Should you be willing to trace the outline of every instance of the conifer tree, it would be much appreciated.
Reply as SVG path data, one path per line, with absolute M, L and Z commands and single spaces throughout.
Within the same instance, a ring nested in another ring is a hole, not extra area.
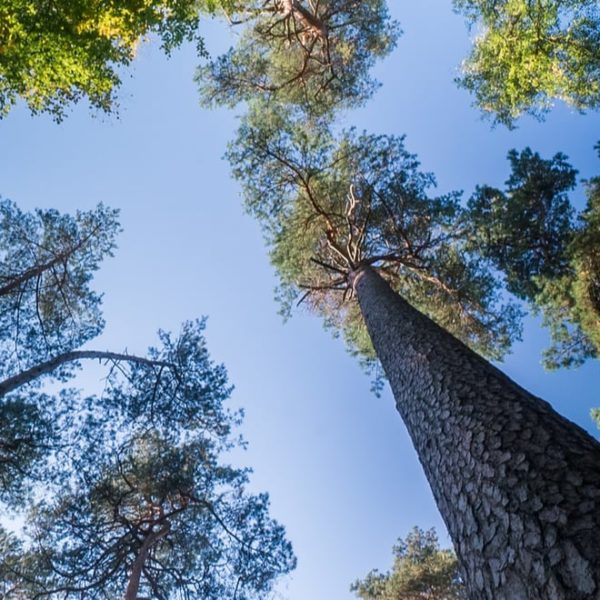
M 327 325 L 343 330 L 352 350 L 368 363 L 382 366 L 454 544 L 469 598 L 512 600 L 516 598 L 582 600 L 600 595 L 600 545 L 595 531 L 600 524 L 600 445 L 581 429 L 556 413 L 547 403 L 526 392 L 480 355 L 499 358 L 518 334 L 518 309 L 501 304 L 500 286 L 485 256 L 472 242 L 468 213 L 460 207 L 457 195 L 430 196 L 432 177 L 419 172 L 415 160 L 395 137 L 333 133 L 335 109 L 350 104 L 341 90 L 329 89 L 339 95 L 319 112 L 310 96 L 303 106 L 303 91 L 250 88 L 236 98 L 249 100 L 250 110 L 228 155 L 236 175 L 243 183 L 246 206 L 261 222 L 281 283 L 280 295 L 286 308 L 301 301 L 323 316 Z M 225 93 L 209 96 L 219 102 L 230 102 L 225 83 L 214 70 L 212 86 Z M 253 63 L 243 57 L 240 69 L 253 73 Z
M 498 284 L 482 256 L 469 244 L 469 215 L 461 210 L 455 197 L 430 197 L 426 192 L 431 178 L 419 172 L 415 160 L 395 138 L 347 134 L 336 140 L 321 120 L 292 117 L 289 105 L 279 111 L 257 104 L 248 116 L 229 155 L 237 177 L 243 181 L 248 209 L 263 223 L 272 258 L 281 277 L 283 300 L 304 300 L 331 325 L 342 328 L 354 352 L 368 361 L 380 361 L 456 549 L 469 598 L 553 598 L 582 600 L 600 593 L 600 547 L 595 533 L 600 512 L 600 445 L 581 429 L 556 413 L 549 405 L 518 386 L 478 354 L 499 357 L 517 333 L 518 311 L 498 304 Z
M 460 204 L 460 193 L 434 197 L 427 195 L 436 182 L 431 174 L 420 172 L 417 158 L 405 149 L 402 138 L 345 132 L 337 140 L 323 120 L 306 121 L 302 112 L 260 102 L 255 104 L 240 128 L 228 155 L 235 177 L 243 183 L 247 209 L 261 222 L 272 250 L 271 258 L 281 277 L 279 296 L 287 313 L 298 301 L 305 302 L 324 316 L 327 323 L 341 326 L 350 341 L 368 360 L 373 354 L 357 305 L 347 301 L 347 270 L 359 264 L 374 265 L 405 298 L 473 348 L 492 358 L 501 358 L 519 332 L 519 310 L 513 305 L 501 303 L 498 294 L 500 286 L 478 254 L 470 252 L 466 240 L 467 214 Z
M 399 30 L 396 24 L 391 20 L 384 0 L 330 0 L 323 2 L 308 0 L 269 0 L 265 2 L 233 2 L 224 9 L 231 24 L 242 29 L 237 44 L 225 54 L 210 61 L 199 69 L 197 77 L 203 102 L 208 105 L 218 104 L 231 106 L 257 96 L 293 104 L 300 104 L 314 113 L 320 114 L 344 107 L 360 105 L 370 96 L 376 85 L 368 71 L 377 58 L 384 56 L 394 47 Z
M 165 366 L 130 354 L 80 348 L 101 332 L 104 324 L 101 312 L 101 295 L 92 289 L 92 279 L 102 260 L 112 254 L 119 229 L 118 212 L 102 205 L 91 211 L 78 211 L 75 215 L 61 214 L 54 209 L 23 212 L 10 200 L 1 200 L 0 206 L 0 499 L 10 504 L 21 503 L 31 484 L 42 476 L 40 471 L 55 444 L 60 445 L 60 428 L 68 424 L 72 410 L 72 395 L 66 390 L 52 396 L 39 390 L 40 384 L 49 378 L 63 382 L 73 375 L 82 360 L 97 359 L 114 365 L 134 362 L 158 368 Z
M 100 296 L 90 287 L 91 279 L 101 260 L 113 252 L 118 225 L 116 212 L 100 205 L 95 211 L 79 212 L 75 216 L 63 215 L 54 210 L 24 213 L 12 201 L 2 200 L 0 204 L 0 336 L 0 413 L 2 417 L 0 430 L 0 496 L 4 501 L 19 502 L 41 460 L 53 443 L 59 410 L 52 398 L 37 391 L 35 386 L 48 371 L 63 381 L 72 371 L 77 362 L 73 352 L 100 332 L 103 323 L 100 311 Z M 53 362 L 54 369 L 44 368 Z
M 70 443 L 63 446 L 43 497 L 35 498 L 26 516 L 25 534 L 19 544 L 6 544 L 2 563 L 15 590 L 29 598 L 169 598 L 264 598 L 276 577 L 291 570 L 296 563 L 282 527 L 268 516 L 268 495 L 245 492 L 249 471 L 224 464 L 222 455 L 239 443 L 232 435 L 241 415 L 229 411 L 223 404 L 230 392 L 224 368 L 210 362 L 203 335 L 204 321 L 186 323 L 177 339 L 161 332 L 161 347 L 148 350 L 148 364 L 137 363 L 113 372 L 103 396 L 74 398 L 77 427 L 73 427 Z M 156 370 L 157 363 L 169 365 Z
M 600 231 L 599 179 L 594 178 L 587 182 L 587 207 L 577 216 L 567 193 L 576 186 L 576 172 L 561 153 L 546 161 L 528 148 L 522 152 L 510 151 L 509 158 L 512 172 L 504 191 L 485 186 L 480 187 L 469 203 L 469 219 L 473 244 L 505 276 L 507 289 L 530 304 L 534 312 L 540 312 L 551 333 L 552 345 L 544 354 L 544 365 L 549 368 L 578 366 L 588 358 L 597 358 L 600 354 Z
M 461 580 L 456 555 L 450 550 L 440 549 L 437 535 L 434 529 L 424 531 L 416 526 L 404 539 L 400 538 L 393 549 L 394 561 L 391 571 L 382 573 L 375 569 L 366 575 L 364 579 L 352 583 L 351 590 L 363 600 L 466 600 L 465 590 Z

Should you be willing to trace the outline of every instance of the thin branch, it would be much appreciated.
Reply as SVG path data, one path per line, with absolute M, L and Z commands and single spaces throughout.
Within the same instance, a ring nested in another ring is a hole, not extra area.
M 324 262 L 314 257 L 310 257 L 310 261 L 315 263 L 324 268 L 335 272 L 345 276 L 347 275 L 347 271 L 345 271 L 334 266 Z

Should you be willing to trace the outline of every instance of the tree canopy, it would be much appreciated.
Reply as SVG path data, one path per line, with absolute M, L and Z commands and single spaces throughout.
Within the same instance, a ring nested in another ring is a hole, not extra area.
M 104 324 L 100 308 L 101 296 L 92 287 L 93 276 L 104 258 L 113 254 L 116 235 L 120 229 L 117 219 L 118 211 L 100 205 L 93 211 L 78 211 L 75 215 L 61 214 L 54 209 L 23 212 L 10 200 L 1 200 L 0 205 L 0 354 L 1 360 L 0 373 L 0 499 L 10 504 L 22 502 L 23 496 L 40 475 L 39 469 L 43 468 L 54 447 L 61 444 L 61 429 L 69 429 L 74 409 L 72 393 L 65 389 L 55 394 L 40 392 L 41 383 L 50 379 L 63 382 L 73 375 L 82 360 L 97 359 L 122 369 L 124 362 L 156 367 L 166 366 L 159 361 L 123 353 L 80 348 L 100 333 Z
M 159 598 L 262 598 L 277 576 L 294 568 L 295 559 L 282 527 L 268 516 L 268 495 L 245 492 L 250 470 L 226 465 L 222 455 L 243 443 L 232 431 L 241 418 L 223 405 L 230 392 L 224 368 L 210 362 L 203 335 L 204 321 L 185 323 L 178 338 L 161 332 L 159 348 L 150 348 L 146 357 L 80 348 L 102 330 L 101 296 L 91 288 L 92 276 L 103 258 L 112 254 L 119 228 L 116 211 L 103 207 L 69 216 L 50 209 L 24 213 L 8 200 L 0 203 L 0 313 L 3 324 L 0 348 L 3 359 L 0 387 L 0 501 L 23 517 L 25 530 L 17 534 L 0 530 L 0 573 L 3 598 L 113 598 L 125 594 L 127 600 L 137 599 L 140 590 Z M 64 388 L 52 393 L 39 385 L 49 377 L 65 382 L 84 359 L 101 359 L 109 366 L 104 392 L 99 396 L 86 396 L 74 389 Z
M 246 206 L 262 223 L 271 249 L 271 258 L 281 278 L 280 296 L 286 309 L 299 300 L 305 302 L 325 318 L 327 324 L 342 328 L 352 348 L 369 360 L 373 352 L 356 304 L 348 290 L 347 272 L 360 264 L 372 265 L 406 299 L 470 346 L 489 356 L 501 357 L 517 334 L 519 311 L 513 306 L 501 304 L 498 294 L 499 285 L 478 255 L 470 251 L 466 243 L 465 211 L 461 208 L 458 193 L 430 196 L 435 181 L 431 175 L 420 171 L 417 159 L 405 149 L 402 138 L 359 134 L 351 130 L 336 138 L 320 120 L 305 121 L 301 112 L 291 119 L 290 110 L 256 104 L 242 125 L 228 155 L 235 177 L 243 182 Z
M 78 355 L 74 350 L 98 334 L 104 325 L 100 310 L 101 296 L 91 288 L 92 278 L 101 261 L 112 253 L 119 228 L 116 211 L 100 205 L 94 211 L 79 211 L 73 216 L 62 214 L 55 210 L 38 210 L 32 213 L 23 212 L 11 201 L 3 199 L 0 203 L 0 413 L 0 498 L 5 501 L 18 502 L 36 474 L 36 467 L 51 447 L 64 410 L 69 406 L 68 393 L 61 398 L 38 392 L 35 385 L 50 373 L 62 381 L 73 371 Z
M 544 364 L 549 368 L 579 365 L 588 358 L 600 356 L 600 255 L 600 229 L 599 182 L 596 177 L 587 182 L 587 207 L 576 216 L 568 194 L 575 186 L 577 173 L 561 153 L 546 161 L 528 148 L 520 153 L 511 150 L 509 157 L 512 172 L 503 191 L 481 186 L 469 202 L 470 215 L 474 244 L 505 277 L 507 289 L 529 303 L 535 312 L 542 312 L 544 324 L 550 329 L 552 344 L 544 354 Z
M 314 2 L 310 0 L 269 0 L 265 2 L 233 2 L 225 9 L 232 24 L 244 27 L 235 47 L 199 69 L 197 77 L 204 103 L 233 105 L 257 96 L 268 99 L 276 96 L 278 101 L 304 105 L 316 113 L 323 113 L 335 107 L 354 106 L 367 99 L 376 85 L 368 72 L 376 59 L 388 53 L 394 46 L 399 31 L 397 25 L 391 20 L 384 0 L 330 0 L 326 2 Z
M 122 67 L 129 65 L 135 56 L 137 47 L 145 37 L 152 35 L 159 37 L 163 49 L 168 53 L 184 41 L 195 39 L 201 52 L 203 47 L 198 34 L 199 12 L 214 10 L 220 3 L 216 0 L 129 0 L 125 1 L 75 0 L 56 0 L 52 2 L 38 2 L 34 0 L 5 0 L 0 7 L 0 116 L 7 113 L 20 97 L 33 113 L 50 112 L 57 121 L 61 119 L 70 104 L 85 97 L 94 108 L 109 112 L 115 108 L 115 93 L 121 82 Z
M 99 205 L 94 211 L 79 211 L 73 216 L 51 209 L 25 213 L 9 200 L 0 202 L 0 351 L 2 355 L 1 376 L 5 378 L 16 371 L 21 371 L 60 353 L 76 348 L 99 333 L 103 325 L 100 309 L 101 296 L 90 287 L 93 275 L 104 258 L 111 255 L 115 247 L 115 237 L 119 230 L 118 211 Z
M 137 363 L 111 373 L 102 397 L 73 395 L 74 422 L 46 482 L 45 495 L 34 500 L 26 516 L 26 535 L 3 548 L 10 555 L 2 559 L 15 591 L 31 598 L 112 598 L 125 596 L 128 600 L 138 598 L 138 593 L 159 598 L 260 598 L 269 590 L 275 577 L 292 569 L 296 563 L 282 527 L 269 517 L 267 494 L 251 495 L 244 490 L 250 471 L 222 463 L 222 455 L 239 444 L 232 431 L 241 418 L 223 405 L 230 392 L 224 368 L 210 362 L 203 335 L 204 321 L 186 323 L 177 339 L 161 332 L 161 347 L 148 350 L 148 364 Z
M 493 115 L 494 120 L 510 125 L 524 112 L 540 116 L 550 108 L 554 100 L 562 100 L 578 109 L 597 108 L 600 104 L 600 8 L 596 0 L 453 0 L 456 8 L 467 15 L 477 33 L 471 53 L 463 65 L 463 74 L 458 82 L 474 94 L 476 104 Z
M 466 599 L 466 592 L 462 583 L 457 559 L 453 551 L 440 549 L 437 535 L 434 529 L 424 531 L 416 527 L 404 539 L 400 538 L 393 549 L 394 563 L 391 571 L 384 573 L 374 570 L 367 574 L 363 580 L 357 580 L 350 589 L 362 600 L 459 600 Z

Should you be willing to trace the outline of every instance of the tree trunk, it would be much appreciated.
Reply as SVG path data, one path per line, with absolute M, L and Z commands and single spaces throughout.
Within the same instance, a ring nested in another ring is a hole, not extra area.
M 532 395 L 402 299 L 373 269 L 363 266 L 352 273 L 353 284 L 370 337 L 390 383 L 398 410 L 408 429 L 436 501 L 454 543 L 463 571 L 470 599 L 519 600 L 600 600 L 600 445 L 583 430 L 554 411 L 548 403 Z
M 297 0 L 281 0 L 281 8 L 284 18 L 294 18 L 302 27 L 305 32 L 308 32 L 323 40 L 327 39 L 327 28 L 322 21 L 308 10 Z
M 147 559 L 149 551 L 157 541 L 169 533 L 170 529 L 170 522 L 165 522 L 158 531 L 149 533 L 143 542 L 132 568 L 124 598 L 124 600 L 138 600 L 138 594 L 141 578 L 142 571 Z

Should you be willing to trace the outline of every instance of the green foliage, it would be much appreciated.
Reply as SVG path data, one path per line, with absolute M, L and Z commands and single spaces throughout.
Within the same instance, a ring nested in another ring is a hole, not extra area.
M 574 366 L 600 354 L 600 180 L 594 179 L 587 183 L 588 203 L 576 220 L 567 194 L 576 184 L 576 171 L 567 163 L 565 155 L 557 154 L 550 160 L 544 160 L 527 148 L 520 154 L 514 151 L 509 152 L 512 173 L 505 192 L 486 187 L 479 188 L 469 203 L 472 239 L 478 250 L 497 268 L 504 273 L 508 290 L 530 303 L 533 309 L 542 313 L 544 325 L 550 329 L 552 344 L 544 353 L 544 365 L 551 369 Z
M 203 0 L 55 0 L 51 2 L 41 2 L 33 0 L 4 0 L 0 7 L 0 116 L 7 113 L 20 97 L 33 113 L 50 112 L 56 120 L 62 119 L 69 104 L 87 97 L 92 107 L 108 112 L 114 109 L 116 88 L 121 84 L 120 68 L 130 64 L 142 39 L 152 34 L 160 38 L 163 49 L 168 53 L 185 40 L 197 39 L 199 50 L 203 47 L 197 32 L 200 9 L 214 9 L 216 3 Z
M 527 148 L 521 154 L 512 149 L 508 155 L 512 171 L 504 192 L 486 186 L 480 187 L 469 201 L 469 219 L 475 229 L 481 249 L 506 276 L 508 290 L 524 300 L 539 294 L 540 278 L 553 278 L 563 273 L 569 261 L 565 254 L 573 232 L 573 211 L 567 193 L 575 187 L 577 172 L 568 164 L 564 155 L 559 153 L 550 160 L 544 160 Z
M 0 527 L 0 598 L 8 600 L 25 598 L 24 591 L 16 579 L 14 570 L 20 559 L 22 551 L 22 545 L 15 535 Z
M 484 110 L 493 113 L 495 120 L 510 125 L 523 111 L 540 116 L 549 109 L 554 99 L 564 100 L 578 109 L 595 108 L 600 104 L 600 10 L 597 0 L 454 0 L 456 8 L 466 14 L 479 30 L 471 54 L 463 66 L 463 76 L 458 82 L 475 94 L 476 103 Z
M 9 200 L 1 200 L 0 209 L 0 379 L 2 383 L 27 371 L 34 373 L 22 383 L 39 383 L 42 375 L 34 371 L 43 362 L 80 346 L 99 333 L 103 325 L 100 309 L 101 297 L 91 289 L 92 278 L 101 261 L 112 254 L 118 229 L 117 212 L 101 205 L 92 211 L 79 211 L 74 216 L 62 215 L 54 210 L 38 210 L 32 213 L 25 213 Z M 39 470 L 57 439 L 57 431 L 70 407 L 69 394 L 65 392 L 55 396 L 50 396 L 33 391 L 31 385 L 8 395 L 0 395 L 0 500 L 17 505 L 34 482 L 41 476 Z M 71 361 L 52 373 L 57 379 L 64 379 L 72 372 L 74 365 Z
M 10 505 L 22 504 L 34 480 L 40 477 L 40 469 L 49 449 L 56 443 L 56 433 L 54 422 L 56 411 L 53 400 L 45 395 L 32 394 L 26 395 L 22 394 L 0 402 L 0 500 Z
M 376 570 L 372 571 L 362 580 L 357 580 L 350 589 L 362 600 L 461 600 L 467 597 L 460 577 L 457 559 L 452 550 L 440 550 L 437 536 L 434 529 L 424 531 L 415 527 L 404 540 L 400 538 L 397 545 L 393 547 L 394 563 L 391 572 L 380 573 Z
M 569 249 L 572 265 L 576 275 L 573 285 L 574 307 L 575 320 L 579 323 L 596 349 L 596 353 L 600 356 L 600 177 L 595 177 L 587 183 L 587 203 L 586 207 L 579 216 L 579 225 Z
M 318 120 L 307 121 L 300 112 L 294 120 L 290 110 L 256 104 L 239 131 L 238 138 L 228 153 L 235 177 L 243 182 L 247 209 L 262 223 L 281 282 L 280 298 L 288 310 L 294 302 L 303 299 L 333 327 L 342 329 L 353 350 L 369 361 L 374 355 L 356 303 L 349 295 L 347 273 L 362 263 L 376 268 L 403 297 L 477 351 L 500 358 L 518 332 L 518 312 L 513 306 L 499 306 L 497 283 L 478 256 L 469 251 L 464 242 L 464 213 L 456 193 L 431 198 L 428 192 L 434 185 L 433 176 L 419 172 L 417 159 L 405 150 L 402 139 L 392 136 L 357 135 L 354 131 L 343 133 L 338 139 Z
M 2 356 L 0 374 L 3 378 L 15 371 L 34 365 L 53 355 L 79 346 L 99 333 L 103 325 L 100 309 L 101 297 L 89 287 L 93 276 L 103 258 L 112 255 L 119 226 L 117 220 L 118 211 L 99 205 L 94 211 L 78 211 L 74 216 L 62 214 L 55 210 L 37 210 L 32 213 L 24 213 L 12 201 L 2 200 L 0 204 L 0 352 Z
M 122 598 L 137 563 L 142 580 L 135 597 L 220 599 L 228 597 L 264 598 L 275 578 L 296 566 L 290 544 L 285 540 L 283 528 L 268 516 L 268 496 L 248 494 L 244 489 L 250 471 L 223 464 L 221 455 L 241 442 L 233 437 L 232 428 L 239 424 L 240 414 L 229 412 L 223 404 L 230 392 L 224 368 L 210 362 L 203 335 L 204 322 L 186 323 L 177 339 L 161 332 L 161 347 L 150 349 L 149 356 L 159 358 L 173 367 L 134 364 L 130 370 L 113 372 L 102 397 L 79 398 L 78 419 L 70 444 L 64 447 L 56 470 L 62 472 L 62 479 L 55 475 L 42 500 L 35 502 L 28 514 L 23 549 L 12 569 L 13 577 L 30 598 Z
M 223 404 L 230 392 L 224 368 L 210 362 L 203 335 L 204 321 L 185 324 L 179 338 L 160 332 L 161 347 L 149 349 L 147 358 L 104 352 L 85 351 L 94 358 L 103 358 L 112 365 L 102 397 L 83 397 L 75 390 L 64 389 L 52 395 L 37 390 L 46 375 L 66 381 L 83 353 L 77 349 L 101 331 L 100 296 L 91 289 L 92 276 L 104 257 L 112 254 L 118 229 L 117 212 L 103 207 L 69 216 L 53 210 L 24 213 L 8 200 L 0 204 L 0 356 L 0 501 L 19 512 L 27 527 L 19 536 L 0 531 L 0 596 L 8 598 L 121 598 L 137 563 L 142 588 L 132 578 L 128 585 L 160 598 L 263 598 L 276 576 L 292 569 L 296 563 L 282 527 L 268 516 L 268 496 L 245 493 L 249 471 L 224 464 L 220 456 L 243 442 L 232 436 L 241 414 L 229 412 Z
M 276 97 L 279 102 L 303 105 L 315 113 L 323 113 L 335 107 L 361 104 L 370 94 L 376 85 L 367 72 L 377 59 L 392 50 L 399 32 L 395 23 L 391 22 L 384 0 L 331 0 L 315 3 L 302 0 L 269 0 L 265 2 L 236 2 L 231 8 L 231 23 L 245 25 L 235 48 L 199 69 L 197 76 L 204 104 L 224 104 L 230 106 L 257 96 L 268 98 Z

